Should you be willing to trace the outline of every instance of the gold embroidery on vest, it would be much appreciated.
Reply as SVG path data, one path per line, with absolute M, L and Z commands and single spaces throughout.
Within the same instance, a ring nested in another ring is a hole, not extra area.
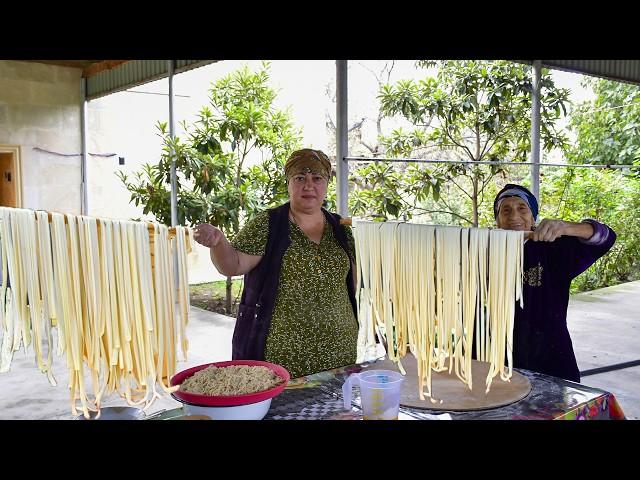
M 541 286 L 541 283 L 543 267 L 542 267 L 539 262 L 537 267 L 533 267 L 529 269 L 524 273 L 523 277 L 524 283 L 530 286 Z

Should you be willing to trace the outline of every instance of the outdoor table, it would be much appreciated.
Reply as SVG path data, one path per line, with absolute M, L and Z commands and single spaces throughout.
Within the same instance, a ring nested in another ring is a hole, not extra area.
M 422 409 L 400 406 L 399 420 L 451 419 L 456 420 L 544 420 L 625 419 L 624 414 L 615 397 L 612 393 L 566 380 L 522 369 L 515 369 L 530 380 L 532 387 L 531 392 L 522 400 L 506 406 L 494 409 L 462 412 Z M 359 372 L 368 364 L 354 365 L 322 372 L 291 380 L 286 389 L 279 395 L 273 399 L 265 420 L 362 420 L 362 415 L 358 390 L 354 388 L 351 410 L 346 410 L 343 405 L 342 388 L 343 383 L 350 374 Z M 182 407 L 165 412 L 156 419 L 165 419 L 184 414 Z

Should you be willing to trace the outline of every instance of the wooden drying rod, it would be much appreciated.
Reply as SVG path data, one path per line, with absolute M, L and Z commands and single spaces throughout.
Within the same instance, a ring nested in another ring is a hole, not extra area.
M 175 236 L 176 232 L 176 227 L 168 227 L 168 234 L 170 240 Z M 155 229 L 155 223 L 151 222 L 146 222 L 148 225 L 149 234 L 154 233 Z M 52 219 L 52 214 L 57 212 L 51 212 L 47 211 L 49 223 Z M 101 219 L 96 216 L 98 230 L 100 230 L 100 223 Z M 66 214 L 61 214 L 65 216 L 64 217 L 65 224 L 67 223 L 67 219 Z M 350 218 L 349 221 L 350 223 Z
M 351 226 L 352 224 L 352 218 L 348 217 L 343 217 L 345 218 L 341 218 L 339 222 L 341 226 L 342 225 L 346 225 Z M 525 232 L 524 237 L 526 238 L 524 239 L 529 239 L 531 235 L 534 232 Z
M 344 217 L 339 220 L 340 225 L 345 225 L 352 226 L 352 217 Z M 168 231 L 169 233 L 169 239 L 173 238 L 176 233 L 176 227 L 169 227 Z M 148 222 L 148 228 L 150 233 L 154 232 L 154 222 Z M 526 232 L 524 236 L 528 240 L 533 232 Z M 50 222 L 52 218 L 52 212 L 47 212 L 49 220 Z M 98 228 L 101 226 L 98 218 Z M 66 215 L 65 217 L 65 224 L 66 222 Z

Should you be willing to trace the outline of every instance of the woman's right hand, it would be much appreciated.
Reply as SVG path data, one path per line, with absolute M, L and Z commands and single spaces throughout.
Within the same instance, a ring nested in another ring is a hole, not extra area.
M 197 242 L 206 247 L 211 248 L 217 246 L 224 236 L 223 232 L 218 228 L 212 225 L 208 224 L 199 224 L 194 229 L 194 238 Z

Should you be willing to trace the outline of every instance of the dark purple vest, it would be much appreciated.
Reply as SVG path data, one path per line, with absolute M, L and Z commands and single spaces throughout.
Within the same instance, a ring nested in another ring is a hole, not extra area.
M 232 341 L 232 359 L 264 360 L 264 352 L 278 289 L 281 267 L 284 254 L 291 241 L 289 235 L 289 202 L 283 205 L 269 210 L 269 233 L 264 256 L 258 265 L 244 276 L 244 287 L 241 299 Z M 341 217 L 337 214 L 330 213 L 322 209 L 327 220 L 333 229 L 334 236 L 350 258 L 346 234 L 339 222 Z M 356 320 L 357 311 L 353 278 L 354 273 L 350 267 L 346 281 L 346 285 Z

